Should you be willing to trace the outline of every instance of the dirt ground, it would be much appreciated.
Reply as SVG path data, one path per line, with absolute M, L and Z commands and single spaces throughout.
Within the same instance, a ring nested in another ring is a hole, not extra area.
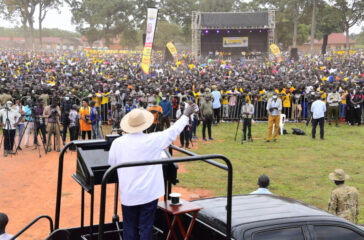
M 50 215 L 54 220 L 55 210 L 57 181 L 59 152 L 52 152 L 46 155 L 42 146 L 41 148 L 41 158 L 39 158 L 38 150 L 31 150 L 31 148 L 25 148 L 16 155 L 5 157 L 3 155 L 3 146 L 1 146 L 0 165 L 0 212 L 6 213 L 9 218 L 9 223 L 7 229 L 8 234 L 15 234 L 35 218 L 40 215 Z M 65 153 L 63 180 L 63 185 L 60 228 L 71 227 L 76 227 L 80 226 L 81 187 L 71 177 L 76 168 L 76 153 L 72 152 Z M 41 220 L 18 239 L 24 240 L 37 240 L 44 239 L 49 233 L 49 224 L 45 220 Z M 172 191 L 181 193 L 183 199 L 188 200 L 212 196 L 208 190 L 201 190 L 197 189 L 191 192 L 179 187 L 174 187 Z M 114 187 L 110 185 L 108 188 L 108 196 L 106 217 L 106 221 L 111 221 L 113 206 L 113 192 Z M 95 206 L 94 223 L 98 223 L 99 213 L 99 199 L 100 187 L 96 185 L 95 194 Z M 90 197 L 87 192 L 85 195 L 85 225 L 89 225 L 89 215 Z M 180 165 L 179 174 L 187 171 L 184 167 Z M 196 149 L 198 144 L 194 144 Z

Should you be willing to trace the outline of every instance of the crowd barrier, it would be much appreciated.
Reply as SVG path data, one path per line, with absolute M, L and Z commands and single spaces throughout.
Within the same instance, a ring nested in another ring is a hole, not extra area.
M 253 105 L 255 109 L 253 117 L 253 120 L 257 122 L 268 121 L 268 112 L 266 109 L 268 100 L 266 95 L 250 95 L 233 94 L 231 95 L 223 96 L 221 102 L 221 106 L 216 112 L 215 120 L 227 122 L 236 121 L 240 118 L 243 99 L 245 98 Z M 309 96 L 302 94 L 297 100 L 293 94 L 291 95 L 279 95 L 279 97 L 282 101 L 282 114 L 285 114 L 287 122 L 296 122 L 310 120 L 310 104 Z M 111 102 L 112 97 L 108 96 L 110 101 L 104 104 L 100 104 L 98 108 L 100 112 L 103 124 L 108 124 L 108 121 L 111 117 L 112 113 L 115 108 L 115 102 Z M 170 117 L 171 122 L 176 120 L 176 114 L 183 96 L 176 95 L 172 95 L 168 97 L 172 107 Z M 345 119 L 347 114 L 350 114 L 351 109 L 348 109 L 347 105 L 340 102 L 339 107 L 339 119 Z M 81 107 L 83 102 L 78 98 L 74 98 L 75 102 L 74 103 Z M 364 102 L 361 107 L 362 116 L 361 117 L 363 124 L 364 122 Z M 139 103 L 134 99 L 134 103 L 137 107 L 141 107 Z M 89 102 L 94 98 L 91 97 L 84 98 Z M 202 99 L 196 99 L 197 103 L 201 103 Z M 58 102 L 61 106 L 62 99 L 61 97 Z M 120 102 L 124 106 L 125 102 Z M 325 118 L 327 119 L 327 111 Z M 327 109 L 328 111 L 328 104 Z
M 243 100 L 245 98 L 253 105 L 255 110 L 254 112 L 253 119 L 258 122 L 268 120 L 268 114 L 267 107 L 268 99 L 263 95 L 228 95 L 222 99 L 220 108 L 215 112 L 215 120 L 227 122 L 232 121 L 236 121 L 240 119 Z M 278 96 L 282 101 L 282 112 L 286 117 L 286 121 L 293 122 L 305 121 L 310 118 L 310 108 L 311 104 L 306 95 L 301 95 L 300 99 L 296 99 L 293 94 L 288 96 Z M 100 105 L 99 108 L 103 122 L 107 123 L 114 109 L 114 105 L 109 102 L 108 103 Z M 182 97 L 177 95 L 173 95 L 169 97 L 172 107 L 170 118 L 172 121 L 176 121 L 176 116 Z M 347 111 L 346 104 L 339 103 L 339 118 L 345 118 Z M 201 103 L 201 98 L 197 102 Z

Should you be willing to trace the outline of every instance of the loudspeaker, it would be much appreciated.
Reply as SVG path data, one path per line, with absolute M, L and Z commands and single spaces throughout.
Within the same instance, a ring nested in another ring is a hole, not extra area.
M 298 53 L 298 49 L 296 48 L 291 48 L 291 55 L 290 55 L 292 60 L 293 58 L 296 62 L 299 58 Z

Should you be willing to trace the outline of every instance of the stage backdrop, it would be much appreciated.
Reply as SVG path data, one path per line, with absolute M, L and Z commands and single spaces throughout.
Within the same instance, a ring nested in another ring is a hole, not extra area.
M 241 51 L 250 52 L 248 51 L 264 52 L 264 54 L 267 50 L 267 44 L 268 32 L 266 29 L 262 30 L 257 29 L 253 30 L 201 30 L 201 54 L 204 56 L 209 55 L 212 51 L 215 55 L 215 52 L 231 52 L 232 56 L 236 56 L 241 55 Z

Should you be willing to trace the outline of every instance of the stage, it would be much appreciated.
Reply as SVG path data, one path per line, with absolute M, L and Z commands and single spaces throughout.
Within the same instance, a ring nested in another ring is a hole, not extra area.
M 269 45 L 275 42 L 275 12 L 270 10 L 263 12 L 219 12 L 213 13 L 197 12 L 193 12 L 192 17 L 192 51 L 195 56 L 210 57 L 212 58 L 222 56 L 234 58 L 241 58 L 254 59 L 264 57 L 269 51 Z

